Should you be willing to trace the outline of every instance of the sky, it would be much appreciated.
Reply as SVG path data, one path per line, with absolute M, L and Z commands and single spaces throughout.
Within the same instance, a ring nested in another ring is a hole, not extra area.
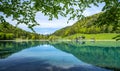
M 54 19 L 51 21 L 47 20 L 50 18 L 46 16 L 44 16 L 41 12 L 37 12 L 36 15 L 36 20 L 40 25 L 39 26 L 35 26 L 34 29 L 36 32 L 37 33 L 46 35 L 44 34 L 51 34 L 57 30 L 67 26 L 71 26 L 72 25 L 76 22 L 77 22 L 76 18 L 75 20 L 70 20 L 69 23 L 67 23 L 69 16 L 67 17 L 59 17 L 59 19 Z M 97 7 L 93 5 L 91 5 L 91 8 L 87 8 L 84 12 L 83 14 L 84 16 L 88 16 L 101 12 L 102 9 L 104 5 L 104 3 L 100 4 L 99 3 L 99 7 Z M 18 27 L 27 31 L 32 31 L 28 28 L 27 27 L 27 26 L 23 24 L 19 25 Z M 11 18 L 8 18 L 6 19 L 10 24 L 15 25 L 16 23 L 16 21 L 12 21 Z

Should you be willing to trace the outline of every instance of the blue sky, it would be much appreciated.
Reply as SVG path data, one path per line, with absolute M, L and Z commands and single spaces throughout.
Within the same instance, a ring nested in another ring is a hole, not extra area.
M 50 18 L 46 16 L 45 16 L 40 12 L 39 11 L 36 15 L 36 21 L 41 25 L 34 27 L 34 29 L 35 31 L 40 34 L 50 34 L 56 31 L 57 30 L 67 26 L 73 25 L 77 20 L 75 19 L 76 20 L 71 20 L 68 24 L 67 21 L 69 17 L 59 17 L 59 19 L 54 19 L 51 21 L 47 20 Z M 89 16 L 94 14 L 97 13 L 101 12 L 102 9 L 104 5 L 103 3 L 98 5 L 100 6 L 98 7 L 97 7 L 93 5 L 91 5 L 91 8 L 86 9 L 83 14 L 86 16 Z M 22 24 L 17 27 L 19 27 L 27 31 L 32 31 L 28 28 L 27 27 L 27 26 L 23 24 Z M 15 25 L 16 23 L 16 21 L 12 21 L 11 18 L 8 18 L 6 19 L 10 24 Z

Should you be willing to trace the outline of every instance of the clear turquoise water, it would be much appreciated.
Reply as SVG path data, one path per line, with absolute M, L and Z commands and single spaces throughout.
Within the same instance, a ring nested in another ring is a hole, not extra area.
M 0 71 L 111 71 L 120 70 L 119 68 L 120 66 L 120 46 L 119 42 L 41 42 L 37 41 L 21 42 L 12 42 L 14 41 L 2 42 L 1 40 L 0 45 Z

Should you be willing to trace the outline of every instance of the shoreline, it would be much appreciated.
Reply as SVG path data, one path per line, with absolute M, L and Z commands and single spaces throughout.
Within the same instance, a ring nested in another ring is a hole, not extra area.
M 67 39 L 65 40 L 51 40 L 54 41 L 78 41 L 76 42 L 83 41 L 90 41 L 94 42 L 99 41 L 117 41 L 115 40 L 103 40 L 105 39 L 101 40 L 103 39 L 99 40 L 71 40 Z M 14 41 L 18 42 L 27 41 L 52 41 L 50 40 L 0 40 L 1 41 Z M 118 41 L 120 41 L 119 39 Z
M 48 40 L 0 40 L 1 41 L 14 41 L 18 42 L 23 41 L 50 41 Z

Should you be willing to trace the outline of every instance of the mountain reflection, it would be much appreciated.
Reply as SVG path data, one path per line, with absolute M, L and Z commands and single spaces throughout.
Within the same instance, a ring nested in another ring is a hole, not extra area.
M 34 47 L 35 46 L 39 45 L 48 44 L 48 42 L 44 42 L 34 41 L 35 42 L 31 41 L 27 41 L 29 42 L 24 41 L 20 42 L 10 41 L 0 41 L 0 59 L 3 59 L 11 55 L 12 54 L 22 50 L 26 48 Z
M 116 70 L 120 70 L 120 53 L 119 49 L 120 51 L 120 46 L 119 42 L 93 42 L 95 43 L 88 42 L 85 44 L 81 44 L 81 41 L 80 43 L 78 42 L 62 42 L 54 44 L 53 45 L 53 46 L 61 50 L 72 54 L 79 59 L 87 63 L 98 66 L 111 69 Z
M 0 71 L 38 71 L 109 71 L 109 69 L 114 70 L 120 70 L 119 68 L 120 64 L 119 61 L 120 63 L 120 54 L 119 49 L 120 51 L 120 46 L 119 42 L 81 42 L 50 42 L 32 41 L 24 42 L 6 41 L 1 41 L 0 44 Z M 97 66 L 99 67 L 96 67 Z M 104 69 L 105 68 L 107 69 Z

